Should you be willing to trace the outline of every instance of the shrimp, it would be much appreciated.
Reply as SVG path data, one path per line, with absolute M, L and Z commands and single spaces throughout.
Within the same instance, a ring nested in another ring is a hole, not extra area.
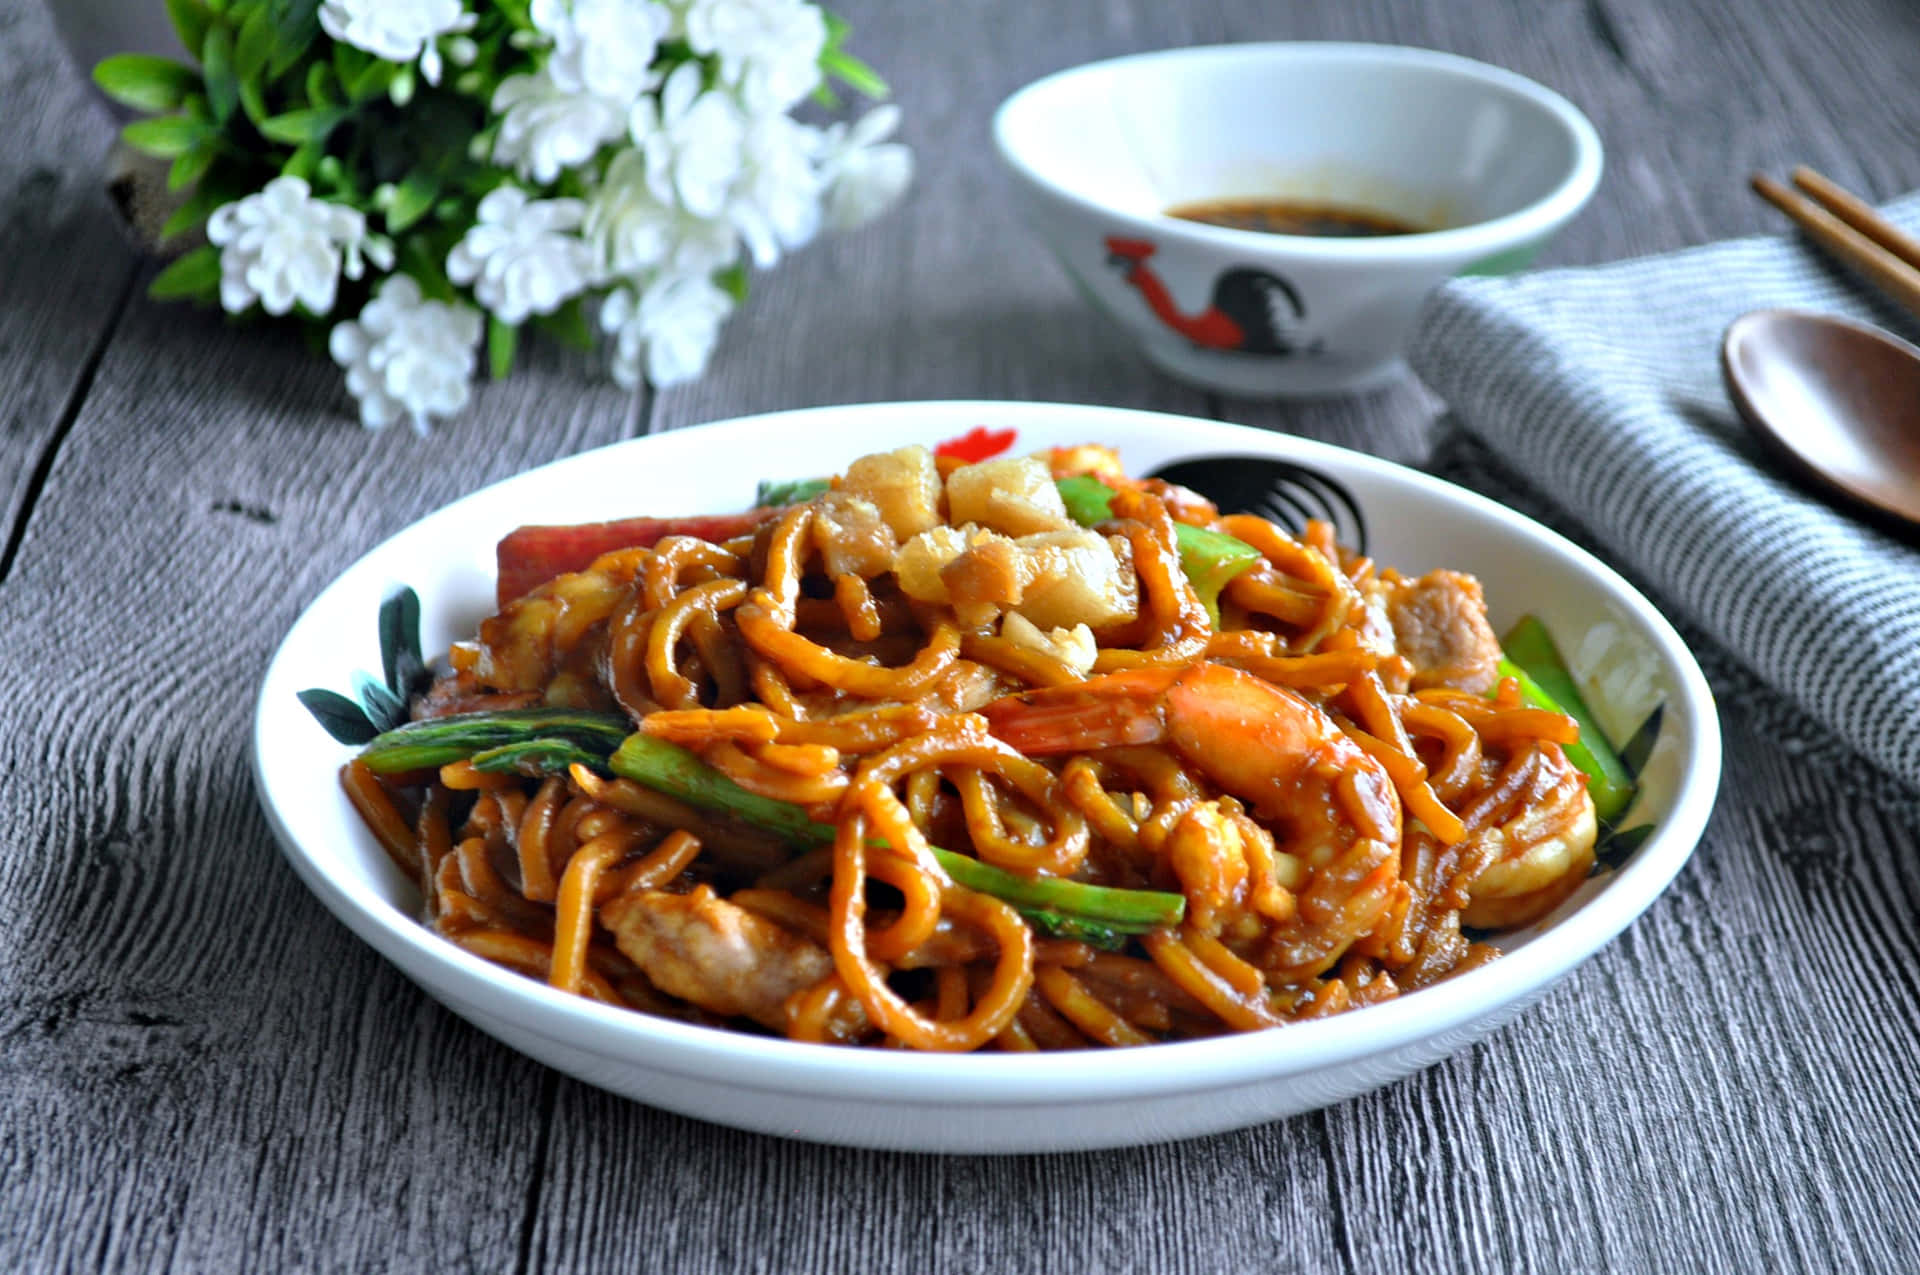
M 1109 747 L 1167 744 L 1185 761 L 1267 820 L 1320 825 L 1334 810 L 1345 814 L 1354 832 L 1398 847 L 1401 839 L 1401 806 L 1387 771 L 1306 697 L 1227 665 L 1205 662 L 1185 668 L 1144 668 L 1111 674 L 1076 684 L 1027 692 L 995 701 L 982 709 L 995 736 L 1031 757 L 1083 752 Z
M 1008 697 L 983 708 L 994 735 L 1028 755 L 1057 755 L 1113 747 L 1164 744 L 1191 767 L 1280 831 L 1256 870 L 1248 855 L 1247 829 L 1213 803 L 1199 803 L 1179 817 L 1162 849 L 1191 906 L 1190 926 L 1243 948 L 1265 947 L 1264 966 L 1293 980 L 1319 974 L 1387 917 L 1398 887 L 1396 868 L 1403 833 L 1400 798 L 1385 768 L 1346 734 L 1323 710 L 1296 692 L 1227 665 L 1205 662 L 1185 668 L 1144 668 Z M 1287 891 L 1301 886 L 1298 911 Z M 1247 903 L 1264 918 L 1248 918 Z
M 1506 821 L 1483 828 L 1462 851 L 1486 864 L 1475 876 L 1467 890 L 1468 903 L 1461 913 L 1461 924 L 1480 929 L 1509 929 L 1532 923 L 1560 904 L 1588 877 L 1595 859 L 1596 817 L 1584 776 L 1557 747 L 1540 751 L 1515 811 Z

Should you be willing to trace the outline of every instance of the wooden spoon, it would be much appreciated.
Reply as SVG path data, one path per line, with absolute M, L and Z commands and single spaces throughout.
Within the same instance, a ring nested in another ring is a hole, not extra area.
M 1752 431 L 1803 476 L 1848 499 L 1910 523 L 1920 524 L 1920 350 L 1878 329 L 1831 316 L 1771 308 L 1743 314 L 1728 327 L 1722 343 L 1721 369 L 1733 402 Z

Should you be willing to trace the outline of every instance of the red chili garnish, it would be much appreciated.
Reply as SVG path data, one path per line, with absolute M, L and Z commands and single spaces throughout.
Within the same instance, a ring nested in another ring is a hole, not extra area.
M 960 460 L 967 463 L 977 463 L 1003 453 L 1014 445 L 1017 429 L 989 430 L 983 426 L 977 426 L 961 436 L 941 443 L 934 449 L 935 456 Z

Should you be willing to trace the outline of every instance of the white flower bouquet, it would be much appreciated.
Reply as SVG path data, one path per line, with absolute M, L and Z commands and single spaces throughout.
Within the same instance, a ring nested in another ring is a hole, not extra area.
M 605 334 L 616 381 L 666 386 L 699 376 L 746 287 L 748 267 L 767 268 L 822 230 L 856 227 L 887 208 L 911 179 L 911 152 L 888 140 L 899 112 L 880 106 L 852 125 L 803 123 L 793 111 L 811 98 L 831 109 L 835 82 L 877 100 L 886 85 L 842 48 L 845 25 L 805 0 L 164 0 L 194 67 L 139 53 L 107 58 L 94 79 L 113 98 L 146 114 L 123 131 L 130 147 L 170 162 L 168 185 L 185 197 L 162 234 L 206 236 L 154 278 L 151 293 L 318 324 L 370 429 L 404 419 L 420 430 L 464 409 L 482 343 L 495 378 L 510 372 L 520 330 L 529 325 L 581 346 Z

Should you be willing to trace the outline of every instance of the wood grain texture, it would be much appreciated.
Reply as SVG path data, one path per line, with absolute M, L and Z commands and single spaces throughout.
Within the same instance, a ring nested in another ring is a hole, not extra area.
M 0 7 L 0 103 L 6 103 L 6 142 L 0 145 L 0 387 L 0 539 L 0 580 L 5 579 L 33 488 L 91 373 L 93 363 L 117 316 L 135 268 L 134 256 L 116 230 L 115 216 L 105 196 L 101 164 L 114 130 L 55 46 L 47 13 L 36 4 L 15 2 Z
M 1747 169 L 1807 162 L 1877 197 L 1920 185 L 1911 67 L 1920 59 L 1920 15 L 1902 0 L 1785 0 L 1765 7 L 1643 1 L 1289 4 L 1258 0 L 846 3 L 858 49 L 895 82 L 921 168 L 913 200 L 863 233 L 813 247 L 759 280 L 707 379 L 646 403 L 546 349 L 432 438 L 358 430 L 330 367 L 287 338 L 123 297 L 133 268 L 94 189 L 109 128 L 55 59 L 45 18 L 31 0 L 0 0 L 0 83 L 11 125 L 0 151 L 0 483 L 19 553 L 0 591 L 0 767 L 20 782 L 0 817 L 0 1270 L 1301 1271 L 1920 1270 L 1912 1184 L 1920 1174 L 1920 798 L 1876 775 L 1701 640 L 1729 739 L 1725 792 L 1703 845 L 1670 892 L 1624 936 L 1506 1031 L 1407 1081 L 1325 1112 L 1182 1145 L 1066 1157 L 942 1158 L 833 1150 L 731 1132 L 616 1099 L 526 1062 L 435 1006 L 333 922 L 281 863 L 255 805 L 245 762 L 252 687 L 297 610 L 357 554 L 433 507 L 507 473 L 633 433 L 818 402 L 934 397 L 1060 398 L 1215 415 L 1365 448 L 1424 466 L 1558 521 L 1409 381 L 1361 398 L 1286 406 L 1212 398 L 1148 372 L 1087 311 L 1013 217 L 986 135 L 996 102 L 1033 76 L 1090 58 L 1174 44 L 1274 38 L 1369 39 L 1432 45 L 1507 65 L 1557 86 L 1595 118 L 1611 156 L 1601 193 L 1547 257 L 1568 265 L 1779 227 L 1743 187 Z

